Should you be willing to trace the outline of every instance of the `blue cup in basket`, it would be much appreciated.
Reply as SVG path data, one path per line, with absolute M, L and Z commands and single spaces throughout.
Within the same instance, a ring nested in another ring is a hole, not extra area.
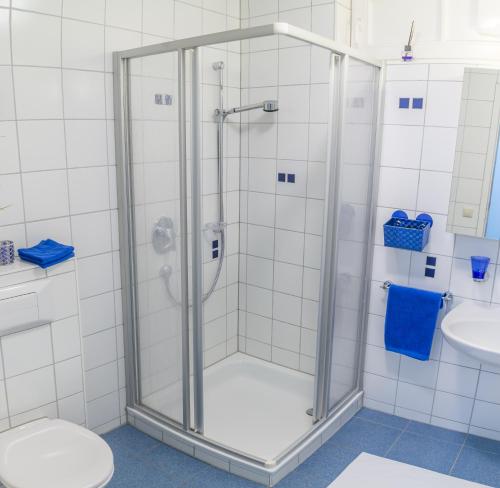
M 490 258 L 485 256 L 471 256 L 472 277 L 474 281 L 485 281 L 487 278 L 487 269 L 490 262 Z
M 15 257 L 15 251 L 14 242 L 9 240 L 0 241 L 0 266 L 7 265 L 14 263 Z

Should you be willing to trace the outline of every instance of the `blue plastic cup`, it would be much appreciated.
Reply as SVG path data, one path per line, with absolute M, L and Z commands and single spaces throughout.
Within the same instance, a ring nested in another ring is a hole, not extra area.
M 474 281 L 484 281 L 486 278 L 487 269 L 490 262 L 490 258 L 485 256 L 471 256 L 472 277 Z

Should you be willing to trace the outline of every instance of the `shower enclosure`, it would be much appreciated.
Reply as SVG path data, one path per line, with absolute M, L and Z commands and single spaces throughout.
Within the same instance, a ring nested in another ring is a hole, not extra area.
M 119 198 L 120 244 L 126 352 L 127 411 L 130 422 L 177 448 L 224 469 L 270 486 L 276 483 L 332 435 L 360 407 L 362 395 L 361 372 L 363 335 L 370 268 L 370 247 L 377 174 L 375 160 L 381 64 L 327 39 L 283 22 L 198 36 L 114 53 L 114 99 Z

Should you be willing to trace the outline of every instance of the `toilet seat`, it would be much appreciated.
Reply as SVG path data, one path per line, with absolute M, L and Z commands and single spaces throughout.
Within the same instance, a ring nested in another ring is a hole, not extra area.
M 102 488 L 111 480 L 114 471 L 112 450 L 103 439 L 89 430 L 64 420 L 43 418 L 6 431 L 0 435 L 0 481 L 8 488 Z

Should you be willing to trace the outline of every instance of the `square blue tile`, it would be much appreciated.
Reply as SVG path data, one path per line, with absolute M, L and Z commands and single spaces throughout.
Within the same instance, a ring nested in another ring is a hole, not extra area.
M 399 108 L 402 109 L 408 109 L 410 105 L 410 98 L 399 98 Z
M 388 452 L 386 456 L 387 458 L 439 472 L 447 474 L 452 467 L 461 449 L 461 445 L 442 441 L 430 437 L 426 437 L 407 432 L 403 432 L 401 436 Z
M 459 444 L 463 444 L 467 436 L 465 433 L 450 430 L 432 425 L 415 421 L 411 421 L 406 430 L 412 433 L 448 442 Z
M 426 259 L 426 265 L 429 266 L 436 266 L 437 264 L 437 258 L 433 256 L 427 256 Z
M 412 101 L 412 108 L 415 109 L 422 109 L 423 107 L 423 98 L 413 98 Z
M 219 251 L 217 250 L 213 250 L 212 253 L 212 258 L 214 259 L 218 258 L 219 255 Z
M 285 182 L 286 180 L 286 174 L 284 173 L 278 173 L 278 181 L 281 182 Z
M 324 445 L 296 469 L 275 486 L 278 488 L 327 488 L 340 474 L 358 455 L 356 452 L 340 448 L 334 445 Z
M 500 442 L 495 440 L 477 436 L 473 435 L 468 435 L 466 441 L 466 447 L 469 447 L 481 450 L 488 451 L 498 454 L 500 454 Z
M 287 174 L 287 182 L 290 183 L 295 183 L 295 174 Z
M 402 430 L 408 425 L 410 421 L 394 415 L 387 414 L 379 411 L 363 408 L 356 414 L 356 418 L 357 417 L 387 426 Z
M 213 240 L 212 243 L 212 249 L 217 249 L 218 247 L 218 240 Z
M 471 481 L 484 484 L 495 487 L 500 487 L 500 455 L 490 452 L 472 449 L 465 447 L 461 453 L 451 473 L 454 476 Z
M 430 268 L 426 267 L 425 270 L 425 277 L 435 278 L 435 270 L 434 268 Z
M 343 427 L 328 441 L 326 445 L 334 445 L 351 450 L 358 454 L 362 452 L 367 452 L 376 455 L 384 455 L 401 433 L 401 430 L 389 427 L 356 417 L 351 420 Z

